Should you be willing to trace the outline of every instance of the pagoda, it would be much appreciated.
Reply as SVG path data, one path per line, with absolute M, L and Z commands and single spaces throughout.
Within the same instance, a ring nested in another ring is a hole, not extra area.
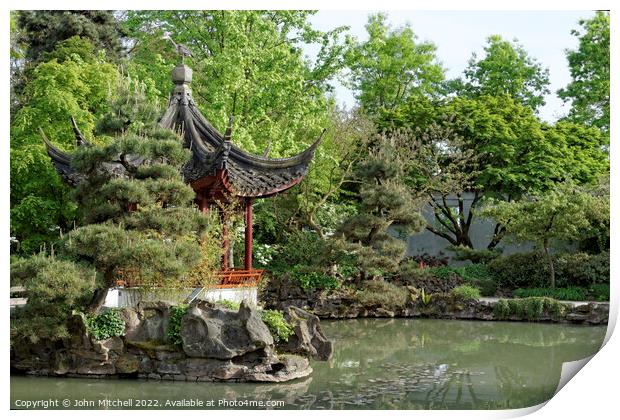
M 249 279 L 259 282 L 262 271 L 252 269 L 252 209 L 255 199 L 266 198 L 287 190 L 298 184 L 308 172 L 308 168 L 323 134 L 302 153 L 286 158 L 269 158 L 267 149 L 263 156 L 251 154 L 232 144 L 232 116 L 223 135 L 209 123 L 195 104 L 190 86 L 192 79 L 192 71 L 186 64 L 180 64 L 172 70 L 172 79 L 174 87 L 166 110 L 158 122 L 161 126 L 174 130 L 180 134 L 185 147 L 191 151 L 191 158 L 182 168 L 183 179 L 192 187 L 196 194 L 196 203 L 201 211 L 208 212 L 213 205 L 234 201 L 243 208 L 245 225 L 245 252 L 244 267 L 239 269 L 232 267 L 228 257 L 229 244 L 225 238 L 223 245 L 222 271 L 219 275 L 224 283 L 237 284 Z M 83 177 L 72 168 L 70 154 L 57 148 L 43 135 L 49 157 L 62 179 L 71 186 L 77 185 Z M 72 118 L 77 147 L 83 147 L 88 145 L 76 124 Z M 119 165 L 111 162 L 105 165 L 105 170 L 122 177 L 123 168 Z M 223 220 L 223 237 L 227 237 L 227 221 Z M 138 164 L 142 159 L 138 156 L 133 156 L 133 161 Z

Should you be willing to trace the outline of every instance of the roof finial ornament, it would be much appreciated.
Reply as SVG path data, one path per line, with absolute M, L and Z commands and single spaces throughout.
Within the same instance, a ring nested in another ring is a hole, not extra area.
M 227 125 L 227 127 L 224 136 L 224 141 L 229 142 L 231 141 L 232 133 L 232 127 L 234 118 L 231 114 L 229 117 L 228 127 Z
M 161 38 L 169 40 L 172 43 L 176 50 L 179 55 L 181 55 L 181 64 L 185 63 L 184 62 L 185 57 L 193 57 L 193 55 L 190 49 L 186 46 L 182 44 L 178 44 L 171 38 L 169 34 L 166 34 Z

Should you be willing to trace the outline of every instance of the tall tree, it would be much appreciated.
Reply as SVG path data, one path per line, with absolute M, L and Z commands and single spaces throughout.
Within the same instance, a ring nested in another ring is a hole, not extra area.
M 509 95 L 521 104 L 528 106 L 535 110 L 545 104 L 544 95 L 549 93 L 549 71 L 527 53 L 523 46 L 519 44 L 517 40 L 510 42 L 503 39 L 498 35 L 493 35 L 487 38 L 487 43 L 484 48 L 484 57 L 478 58 L 477 53 L 473 53 L 468 65 L 464 72 L 465 80 L 457 79 L 453 84 L 458 92 L 474 97 L 484 95 L 496 96 Z
M 75 216 L 75 205 L 70 196 L 69 188 L 63 184 L 50 162 L 39 133 L 40 127 L 63 148 L 68 149 L 75 147 L 75 139 L 69 119 L 74 117 L 86 137 L 91 140 L 96 121 L 107 112 L 109 95 L 114 93 L 118 73 L 115 67 L 97 56 L 91 43 L 85 39 L 74 37 L 59 43 L 56 49 L 49 54 L 50 60 L 37 65 L 22 95 L 22 105 L 11 120 L 11 157 L 10 164 L 11 180 L 11 235 L 19 239 L 21 253 L 28 254 L 38 250 L 42 243 L 57 238 L 59 229 L 66 231 L 71 227 Z
M 413 96 L 427 96 L 436 92 L 440 83 L 444 78 L 444 71 L 437 59 L 435 45 L 429 42 L 418 42 L 414 33 L 410 26 L 393 29 L 387 24 L 387 14 L 377 14 L 369 17 L 366 27 L 369 39 L 365 42 L 349 39 L 350 47 L 347 56 L 347 64 L 351 72 L 351 84 L 364 111 L 375 116 L 380 109 L 393 109 Z
M 417 127 L 419 147 L 413 158 L 419 179 L 414 188 L 426 191 L 429 196 L 429 203 L 434 212 L 434 220 L 427 226 L 428 230 L 456 245 L 473 246 L 470 235 L 470 227 L 477 219 L 480 206 L 489 198 L 511 201 L 517 200 L 525 195 L 541 193 L 553 187 L 555 183 L 570 179 L 580 184 L 591 184 L 608 171 L 608 161 L 602 148 L 605 140 L 598 130 L 567 122 L 560 122 L 552 126 L 541 122 L 530 108 L 519 103 L 508 95 L 471 98 L 454 98 L 443 103 L 435 102 L 433 107 L 421 106 L 404 106 L 384 116 L 383 126 Z M 498 245 L 505 232 L 501 224 L 497 223 L 488 247 L 493 248 Z M 472 201 L 466 205 L 465 193 L 471 193 Z
M 580 29 L 570 32 L 579 39 L 579 47 L 575 50 L 570 50 L 566 52 L 572 80 L 566 87 L 558 91 L 559 96 L 566 102 L 571 101 L 571 109 L 568 117 L 573 121 L 596 126 L 608 134 L 610 121 L 610 17 L 609 12 L 598 11 L 595 16 L 590 19 L 583 19 L 579 21 Z

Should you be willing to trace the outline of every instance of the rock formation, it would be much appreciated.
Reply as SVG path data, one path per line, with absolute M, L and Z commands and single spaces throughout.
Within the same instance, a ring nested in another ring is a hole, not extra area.
M 11 369 L 15 372 L 39 375 L 106 378 L 113 377 L 128 377 L 159 380 L 192 381 L 240 381 L 281 382 L 308 376 L 313 371 L 306 356 L 326 361 L 333 352 L 331 344 L 322 333 L 317 317 L 297 308 L 289 308 L 287 316 L 296 330 L 289 343 L 283 343 L 276 349 L 272 335 L 262 319 L 258 310 L 244 301 L 237 312 L 202 301 L 192 305 L 182 319 L 180 331 L 182 345 L 174 345 L 168 342 L 167 332 L 170 319 L 170 305 L 162 302 L 140 303 L 136 308 L 124 308 L 120 314 L 125 321 L 125 335 L 97 341 L 87 331 L 84 315 L 78 314 L 73 316 L 70 338 L 56 343 L 39 343 L 35 345 L 24 341 L 11 344 Z

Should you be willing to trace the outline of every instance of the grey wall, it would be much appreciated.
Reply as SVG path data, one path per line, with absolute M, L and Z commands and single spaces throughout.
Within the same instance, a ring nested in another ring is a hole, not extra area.
M 446 249 L 450 244 L 446 239 L 440 237 L 425 229 L 420 233 L 412 235 L 407 238 L 407 255 L 417 255 L 426 253 L 430 255 L 438 256 L 442 253 L 452 261 L 454 253 Z M 470 230 L 470 235 L 475 249 L 485 249 L 493 235 L 495 224 L 492 220 L 474 216 Z M 509 237 L 505 237 L 497 246 L 503 250 L 503 254 L 506 255 L 521 252 L 527 252 L 534 249 L 533 243 L 518 243 Z M 428 223 L 432 226 L 437 226 L 438 224 L 435 219 L 431 205 L 427 205 L 423 210 L 423 214 Z M 465 215 L 468 215 L 473 197 L 473 193 L 463 193 Z M 565 248 L 574 249 L 574 244 L 557 243 L 555 249 Z M 458 203 L 456 198 L 450 198 L 447 203 L 452 206 L 457 207 Z

